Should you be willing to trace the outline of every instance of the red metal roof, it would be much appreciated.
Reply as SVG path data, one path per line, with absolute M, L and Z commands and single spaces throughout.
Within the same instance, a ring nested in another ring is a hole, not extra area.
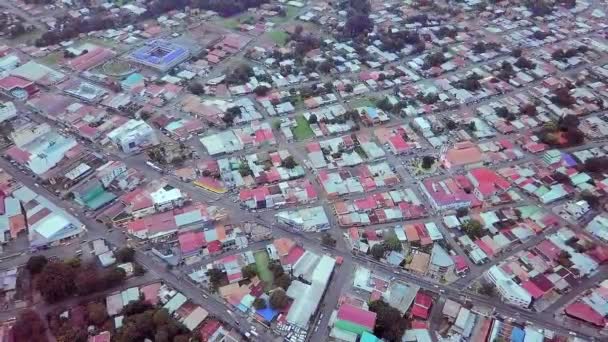
M 32 82 L 19 77 L 13 76 L 10 76 L 0 79 L 0 88 L 9 91 L 15 88 L 25 88 L 33 84 Z
M 604 327 L 606 322 L 603 316 L 595 311 L 590 306 L 586 304 L 581 302 L 577 302 L 568 306 L 565 310 L 566 314 L 570 316 L 590 323 L 595 325 L 599 327 Z
M 194 252 L 202 247 L 205 241 L 204 234 L 203 232 L 187 232 L 179 235 L 178 239 L 181 251 L 184 254 L 186 254 Z
M 339 320 L 343 320 L 351 322 L 361 326 L 366 327 L 373 329 L 375 325 L 376 317 L 376 313 L 369 311 L 363 309 L 349 304 L 343 304 L 338 311 L 337 317 Z

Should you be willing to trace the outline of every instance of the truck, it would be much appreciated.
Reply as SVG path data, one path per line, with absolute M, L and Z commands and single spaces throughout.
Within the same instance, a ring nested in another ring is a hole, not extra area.
M 146 164 L 153 169 L 161 173 L 163 172 L 163 171 L 160 167 L 153 163 L 149 161 L 146 161 Z

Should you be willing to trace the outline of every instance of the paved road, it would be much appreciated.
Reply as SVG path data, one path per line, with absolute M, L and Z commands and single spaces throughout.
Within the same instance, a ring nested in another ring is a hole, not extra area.
M 227 305 L 214 297 L 206 295 L 202 290 L 169 271 L 166 266 L 155 261 L 137 248 L 135 258 L 137 262 L 141 264 L 163 281 L 184 294 L 194 302 L 202 306 L 212 314 L 228 323 L 235 324 L 238 329 L 243 333 L 250 330 L 252 325 L 244 317 L 237 314 L 229 314 Z M 78 219 L 86 226 L 88 230 L 86 238 L 92 240 L 100 238 L 104 238 L 110 243 L 117 246 L 125 246 L 127 243 L 125 236 L 119 233 L 110 234 L 104 225 L 94 220 L 87 218 L 84 213 L 80 208 L 76 208 L 73 212 L 77 214 Z M 36 186 L 34 179 L 20 172 L 4 159 L 0 159 L 0 167 L 24 185 L 36 191 L 41 195 L 52 201 L 67 212 L 71 212 L 72 204 L 57 198 L 55 195 L 44 189 Z M 260 341 L 272 341 L 276 338 L 260 329 L 259 334 Z

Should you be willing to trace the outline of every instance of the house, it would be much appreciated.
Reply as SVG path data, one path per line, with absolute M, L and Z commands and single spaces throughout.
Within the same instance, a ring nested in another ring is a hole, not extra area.
M 446 151 L 440 156 L 440 160 L 446 168 L 462 167 L 466 165 L 471 165 L 480 164 L 482 161 L 482 152 L 478 146 L 471 142 L 462 142 L 454 145 L 454 147 Z
M 590 211 L 591 209 L 588 202 L 584 200 L 580 200 L 578 201 L 570 201 L 565 204 L 563 208 L 565 212 L 566 212 L 572 217 L 576 220 L 580 219 Z
M 184 203 L 186 199 L 179 188 L 172 188 L 168 189 L 164 188 L 159 188 L 159 189 L 149 194 L 154 206 L 156 211 L 159 212 L 165 211 L 181 207 Z
M 15 103 L 8 101 L 10 102 L 6 102 L 0 103 L 0 122 L 5 122 L 3 121 L 9 120 L 17 116 L 17 110 L 14 104 Z
M 455 264 L 451 256 L 450 256 L 441 245 L 437 244 L 433 244 L 429 266 L 429 273 L 438 278 L 446 274 L 451 274 L 454 270 Z
M 416 295 L 413 306 L 411 312 L 412 316 L 415 317 L 420 318 L 425 320 L 428 319 L 430 313 L 430 309 L 432 305 L 432 299 L 430 295 L 424 293 L 419 291 Z
M 470 170 L 467 175 L 474 187 L 473 194 L 481 201 L 498 194 L 502 193 L 510 188 L 510 183 L 490 169 L 486 168 L 475 168 L 477 169 Z
M 597 215 L 588 223 L 585 229 L 598 238 L 608 243 L 608 218 L 604 215 Z
M 335 326 L 343 330 L 359 334 L 366 332 L 372 332 L 375 326 L 376 318 L 376 313 L 364 309 L 350 304 L 342 304 L 338 310 Z
M 100 180 L 96 179 L 92 179 L 85 182 L 72 189 L 72 193 L 74 196 L 74 200 L 79 204 L 93 210 L 99 209 L 116 199 L 116 195 L 105 190 Z
M 493 284 L 494 284 L 503 300 L 504 301 L 509 304 L 525 308 L 529 307 L 532 301 L 531 295 L 521 286 L 513 281 L 501 268 L 495 265 L 490 268 L 485 274 L 485 278 Z
M 295 211 L 290 210 L 277 213 L 275 216 L 278 222 L 283 223 L 304 231 L 315 231 L 326 230 L 330 228 L 329 220 L 322 205 L 317 207 L 306 208 Z
M 113 130 L 107 134 L 108 138 L 112 142 L 125 153 L 135 153 L 140 151 L 145 148 L 158 145 L 160 141 L 154 129 L 142 120 L 131 119 L 119 127 Z

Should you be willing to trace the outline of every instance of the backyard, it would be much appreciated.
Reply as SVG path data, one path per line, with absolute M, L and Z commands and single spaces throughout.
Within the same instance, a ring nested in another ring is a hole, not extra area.
M 296 117 L 296 120 L 297 124 L 293 129 L 293 133 L 296 139 L 300 141 L 308 139 L 314 136 L 314 134 L 309 124 L 302 114 Z
M 289 36 L 286 32 L 278 30 L 274 30 L 267 33 L 268 37 L 276 44 L 282 46 L 286 43 Z

